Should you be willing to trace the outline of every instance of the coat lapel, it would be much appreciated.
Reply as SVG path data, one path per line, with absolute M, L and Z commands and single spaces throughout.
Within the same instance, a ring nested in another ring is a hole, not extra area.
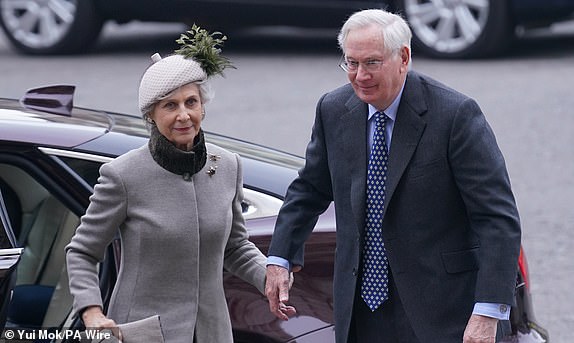
M 393 133 L 389 155 L 389 171 L 387 176 L 385 206 L 385 214 L 399 181 L 414 153 L 426 126 L 426 124 L 421 116 L 427 109 L 421 82 L 417 74 L 413 72 L 409 72 L 398 111 Z
M 367 154 L 367 115 L 368 111 L 367 104 L 363 103 L 353 92 L 346 103 L 347 112 L 342 115 L 341 120 L 343 127 L 348 128 L 343 131 L 345 136 L 344 141 L 346 145 L 346 160 L 350 163 L 351 201 L 352 212 L 356 221 L 358 230 L 362 234 L 365 226 L 366 206 L 366 173 L 368 157 Z
M 427 109 L 421 82 L 417 74 L 413 72 L 409 72 L 398 111 L 393 131 L 393 135 L 389 157 L 389 172 L 387 177 L 385 207 L 386 211 L 399 181 L 415 151 L 426 125 L 421 116 Z M 347 147 L 345 161 L 355 164 L 350 169 L 351 195 L 351 207 L 358 228 L 361 235 L 364 233 L 366 212 L 366 182 L 368 162 L 367 143 L 367 115 L 368 111 L 367 104 L 363 102 L 352 92 L 346 103 L 347 112 L 341 116 L 341 124 L 346 128 L 354 128 L 343 130 L 344 140 Z

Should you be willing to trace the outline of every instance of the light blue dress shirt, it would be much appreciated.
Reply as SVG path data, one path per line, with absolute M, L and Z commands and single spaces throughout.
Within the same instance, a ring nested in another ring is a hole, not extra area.
M 481 315 L 494 318 L 501 320 L 508 320 L 510 315 L 510 306 L 505 304 L 487 303 L 475 303 L 473 314 Z M 388 108 L 383 110 L 383 111 L 389 119 L 387 119 L 385 128 L 386 142 L 388 151 L 390 151 L 392 139 L 392 135 L 400 101 L 404 88 L 404 83 L 398 95 Z M 374 114 L 380 110 L 368 103 L 368 120 L 367 124 L 368 136 L 368 151 L 370 155 L 371 146 L 372 146 L 374 134 L 376 128 L 376 124 L 374 118 Z M 267 262 L 268 265 L 278 265 L 290 270 L 291 268 L 290 262 L 278 256 L 269 256 Z

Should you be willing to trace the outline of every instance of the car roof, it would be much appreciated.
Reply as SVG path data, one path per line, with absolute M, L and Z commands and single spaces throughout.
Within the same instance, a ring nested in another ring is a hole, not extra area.
M 101 111 L 71 106 L 61 114 L 38 106 L 28 106 L 23 100 L 0 98 L 0 141 L 5 141 L 51 148 L 61 149 L 109 157 L 113 158 L 145 144 L 149 136 L 144 120 L 140 117 L 118 113 Z M 205 131 L 207 141 L 238 154 L 242 157 L 244 168 L 244 180 L 246 184 L 281 197 L 285 194 L 288 185 L 302 166 L 304 160 L 300 157 L 263 146 Z
M 0 121 L 3 123 L 0 126 L 0 137 L 4 140 L 19 142 L 26 142 L 43 145 L 52 145 L 69 148 L 76 146 L 98 137 L 106 133 L 110 128 L 109 118 L 101 115 L 93 115 L 92 120 L 86 120 L 87 115 L 81 115 L 82 110 L 75 110 L 74 116 L 66 116 L 47 113 L 35 110 L 24 109 L 18 101 L 9 99 L 0 99 Z

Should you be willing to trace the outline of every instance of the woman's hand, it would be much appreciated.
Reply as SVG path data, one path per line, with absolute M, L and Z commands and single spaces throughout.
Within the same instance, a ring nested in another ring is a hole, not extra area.
M 108 329 L 112 331 L 113 335 L 117 337 L 120 342 L 122 341 L 121 333 L 117 325 L 113 320 L 108 318 L 104 315 L 101 306 L 92 306 L 85 309 L 82 314 L 82 319 L 87 330 L 92 329 L 98 330 Z

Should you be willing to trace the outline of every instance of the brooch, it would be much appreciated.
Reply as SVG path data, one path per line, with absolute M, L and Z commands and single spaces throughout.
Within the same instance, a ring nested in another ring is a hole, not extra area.
M 216 173 L 217 165 L 211 165 L 206 172 L 206 174 L 207 174 L 211 177 Z M 213 162 L 217 162 L 221 157 L 220 155 L 210 154 L 208 154 L 208 157 L 209 161 Z
M 206 175 L 207 173 L 210 177 L 213 176 L 216 172 L 217 166 L 210 166 L 208 170 L 206 171 Z

